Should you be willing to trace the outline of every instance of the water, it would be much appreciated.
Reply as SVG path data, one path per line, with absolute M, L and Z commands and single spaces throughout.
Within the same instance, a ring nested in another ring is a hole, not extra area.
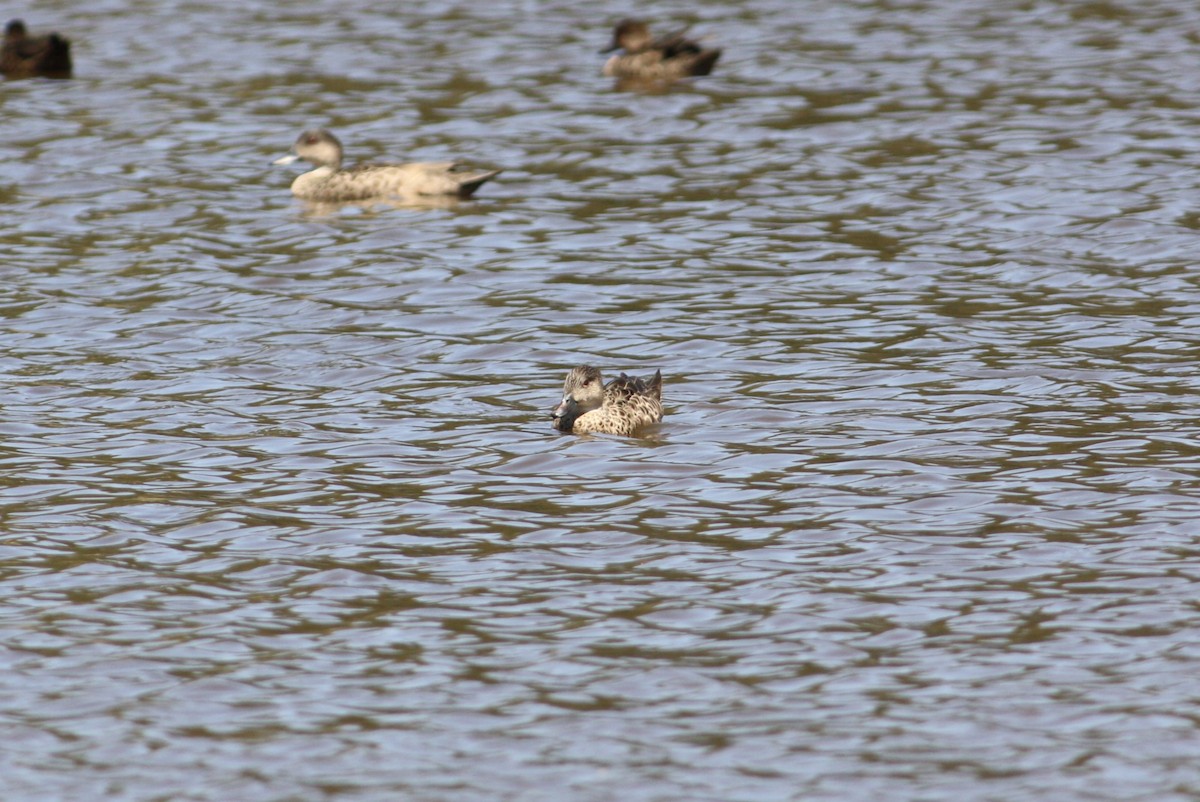
M 46 4 L 23 14 L 34 32 L 54 26 L 73 39 L 77 77 L 0 86 L 0 196 L 5 212 L 0 368 L 3 372 L 0 772 L 4 800 L 880 800 L 1191 800 L 1200 796 L 1196 699 L 1198 401 L 1195 150 L 1200 13 L 1188 3 L 667 3 L 652 10 L 661 27 L 688 23 L 726 50 L 714 76 L 661 93 L 617 92 L 599 73 L 609 28 L 629 7 L 575 2 L 264 4 Z M 471 203 L 443 208 L 306 208 L 286 191 L 296 171 L 269 165 L 309 125 L 331 127 L 351 159 L 456 159 L 506 171 Z M 559 436 L 548 420 L 567 369 L 586 360 L 612 372 L 665 373 L 666 421 L 643 439 Z

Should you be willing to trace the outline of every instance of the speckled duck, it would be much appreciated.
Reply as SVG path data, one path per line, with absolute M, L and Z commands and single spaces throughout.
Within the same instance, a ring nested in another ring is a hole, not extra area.
M 7 23 L 0 51 L 0 73 L 9 78 L 23 78 L 37 76 L 60 78 L 70 77 L 72 70 L 69 41 L 56 33 L 39 36 L 31 36 L 22 20 L 14 19 Z
M 624 18 L 615 26 L 611 46 L 602 52 L 623 51 L 610 57 L 603 66 L 603 74 L 620 79 L 644 82 L 668 82 L 691 76 L 709 75 L 721 53 L 720 49 L 706 49 L 680 32 L 654 39 L 645 21 Z
M 565 380 L 562 400 L 552 412 L 554 428 L 564 432 L 583 433 L 598 433 L 631 436 L 644 426 L 662 421 L 663 413 L 661 398 L 662 376 L 659 370 L 649 379 L 630 377 L 623 373 L 605 385 L 600 371 L 593 366 L 583 365 L 571 370 Z

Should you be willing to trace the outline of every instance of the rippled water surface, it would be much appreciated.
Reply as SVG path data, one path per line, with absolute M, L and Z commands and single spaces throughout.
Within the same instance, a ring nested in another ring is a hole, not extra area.
M 1200 797 L 1200 516 L 1198 415 L 1200 9 L 1188 2 L 666 2 L 644 10 L 665 28 L 686 25 L 725 50 L 714 76 L 658 92 L 620 91 L 598 74 L 610 25 L 631 8 L 615 2 L 46 3 L 19 12 L 35 31 L 55 27 L 73 40 L 76 78 L 0 84 L 2 467 L 0 765 L 4 800 L 746 801 L 1193 800 Z M 296 169 L 270 165 L 310 125 L 333 128 L 354 159 L 456 159 L 505 172 L 472 202 L 444 207 L 305 207 L 287 192 Z M 640 439 L 557 435 L 548 421 L 567 369 L 578 363 L 665 377 L 666 420 Z

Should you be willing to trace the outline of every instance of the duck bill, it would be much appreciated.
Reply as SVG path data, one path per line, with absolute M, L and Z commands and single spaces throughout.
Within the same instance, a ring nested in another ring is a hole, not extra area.
M 552 412 L 552 418 L 561 418 L 567 416 L 576 403 L 570 396 L 564 396 L 561 402 L 556 406 Z
M 299 159 L 299 156 L 295 154 L 289 154 L 273 161 L 272 164 L 277 165 L 285 165 L 293 163 Z
M 559 431 L 568 433 L 573 431 L 574 424 L 579 415 L 578 403 L 567 395 L 563 400 L 555 409 L 552 414 L 552 424 L 553 428 Z

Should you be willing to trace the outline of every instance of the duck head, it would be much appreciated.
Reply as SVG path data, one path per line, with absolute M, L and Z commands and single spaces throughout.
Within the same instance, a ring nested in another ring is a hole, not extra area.
M 626 18 L 620 21 L 614 28 L 612 41 L 609 47 L 599 52 L 606 53 L 619 49 L 623 49 L 627 52 L 638 51 L 651 43 L 652 39 L 647 22 L 630 18 Z
M 296 141 L 293 147 L 294 153 L 275 160 L 274 164 L 289 164 L 298 160 L 304 160 L 318 167 L 329 167 L 335 170 L 339 168 L 342 160 L 343 150 L 340 141 L 329 131 L 322 129 L 311 129 L 302 133 Z
M 584 413 L 602 406 L 604 399 L 604 386 L 601 372 L 595 367 L 584 365 L 572 368 L 564 382 L 562 401 L 554 408 L 552 415 L 556 428 L 562 431 L 570 431 L 574 420 Z

